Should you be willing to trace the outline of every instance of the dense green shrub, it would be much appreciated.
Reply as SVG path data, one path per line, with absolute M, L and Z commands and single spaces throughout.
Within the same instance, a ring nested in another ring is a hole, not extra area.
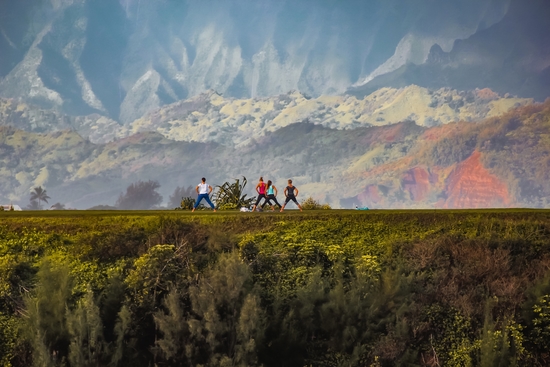
M 321 204 L 316 200 L 311 197 L 307 197 L 301 204 L 303 210 L 312 210 L 327 209 L 331 209 L 330 205 L 326 204 Z
M 180 203 L 180 208 L 184 210 L 192 210 L 194 206 L 195 202 L 195 199 L 191 197 L 183 197 Z
M 232 365 L 297 366 L 388 366 L 405 365 L 444 366 L 549 365 L 550 302 L 550 215 L 544 212 L 318 212 L 261 215 L 221 214 L 192 215 L 181 212 L 157 213 L 56 213 L 4 215 L 0 230 L 0 360 L 3 366 L 52 365 L 213 366 Z

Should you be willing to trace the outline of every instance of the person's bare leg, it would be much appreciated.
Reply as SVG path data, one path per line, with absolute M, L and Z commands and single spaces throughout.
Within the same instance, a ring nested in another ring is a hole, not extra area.
M 280 210 L 280 212 L 283 212 L 284 211 L 285 205 L 283 205 Z
M 254 212 L 256 209 L 256 205 L 254 205 L 251 211 Z
M 300 204 L 298 204 L 298 206 L 301 212 L 302 212 L 302 208 Z
M 195 208 L 193 208 L 192 211 L 193 213 L 195 210 Z

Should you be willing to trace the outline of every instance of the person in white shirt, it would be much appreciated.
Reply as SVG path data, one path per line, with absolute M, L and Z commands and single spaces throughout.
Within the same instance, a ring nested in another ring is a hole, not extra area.
M 209 197 L 209 195 L 212 191 L 213 190 L 211 186 L 210 185 L 206 183 L 206 179 L 203 177 L 201 183 L 196 187 L 196 191 L 198 194 L 198 196 L 192 212 L 196 211 L 195 210 L 199 205 L 203 198 L 204 199 L 205 199 L 208 204 L 210 205 L 214 212 L 216 212 L 215 206 L 214 206 Z

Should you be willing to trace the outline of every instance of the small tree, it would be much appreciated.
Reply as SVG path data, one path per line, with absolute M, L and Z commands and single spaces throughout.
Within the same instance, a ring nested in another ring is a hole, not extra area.
M 31 191 L 31 195 L 30 200 L 32 205 L 33 200 L 34 201 L 38 201 L 38 209 L 42 209 L 42 205 L 41 204 L 42 201 L 46 203 L 48 203 L 48 199 L 50 199 L 50 198 L 47 194 L 46 190 L 44 189 L 40 186 L 33 188 L 33 191 Z
M 120 209 L 134 210 L 143 209 L 149 209 L 156 205 L 159 205 L 162 201 L 162 196 L 156 191 L 161 185 L 156 181 L 149 180 L 148 182 L 139 181 L 128 186 L 125 194 L 121 193 L 115 205 Z
M 312 210 L 327 209 L 331 209 L 330 205 L 328 204 L 322 204 L 318 201 L 312 198 L 313 197 L 309 197 L 301 203 L 303 210 Z

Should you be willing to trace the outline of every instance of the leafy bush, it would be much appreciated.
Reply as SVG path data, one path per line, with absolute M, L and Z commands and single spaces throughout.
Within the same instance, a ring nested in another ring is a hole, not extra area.
M 273 366 L 370 366 L 419 365 L 429 366 L 548 365 L 549 306 L 550 218 L 546 212 L 414 212 L 315 212 L 265 216 L 225 215 L 187 216 L 181 213 L 126 215 L 88 212 L 78 217 L 59 212 L 4 217 L 0 228 L 0 362 L 7 366 L 45 365 L 70 367 L 83 365 L 182 366 L 256 365 Z
M 194 206 L 195 202 L 195 199 L 191 197 L 183 197 L 181 200 L 180 204 L 180 208 L 184 210 L 192 210 Z
M 331 209 L 330 205 L 326 204 L 321 204 L 316 200 L 311 197 L 309 197 L 301 203 L 302 209 L 305 210 L 312 210 L 327 209 Z
M 235 179 L 235 183 L 231 184 L 227 182 L 220 186 L 216 186 L 216 190 L 215 197 L 216 206 L 221 210 L 229 210 L 238 209 L 241 207 L 250 207 L 255 200 L 255 197 L 247 198 L 247 194 L 244 194 L 244 190 L 247 184 L 247 179 L 243 175 L 242 181 Z

